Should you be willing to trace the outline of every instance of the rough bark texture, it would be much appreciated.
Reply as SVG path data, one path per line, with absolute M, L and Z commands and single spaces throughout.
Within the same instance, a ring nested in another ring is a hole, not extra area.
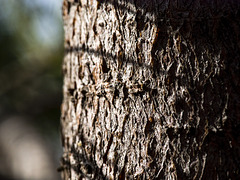
M 64 152 L 62 160 L 62 174 L 65 179 L 194 179 L 240 179 L 240 73 L 240 14 L 238 1 L 176 0 L 129 0 L 84 0 L 78 1 L 64 0 L 63 13 L 65 33 L 65 46 L 66 52 L 63 65 L 64 77 L 64 98 L 62 106 L 62 132 Z

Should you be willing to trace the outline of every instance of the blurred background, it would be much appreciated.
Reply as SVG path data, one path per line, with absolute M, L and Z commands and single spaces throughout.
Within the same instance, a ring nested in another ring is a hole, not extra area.
M 0 0 L 0 179 L 13 180 L 56 180 L 61 178 L 57 170 L 62 150 L 60 140 L 60 107 L 62 99 L 62 81 L 61 66 L 63 55 L 63 29 L 61 13 L 61 8 L 62 0 Z

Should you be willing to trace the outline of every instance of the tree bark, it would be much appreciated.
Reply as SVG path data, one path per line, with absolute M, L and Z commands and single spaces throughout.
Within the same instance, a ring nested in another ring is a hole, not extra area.
M 142 0 L 84 0 L 78 1 L 64 0 L 63 9 L 63 14 L 65 34 L 65 56 L 63 65 L 64 79 L 62 113 L 61 121 L 64 152 L 61 167 L 63 179 L 197 179 L 240 179 L 240 87 L 240 73 L 239 69 L 240 63 L 240 3 L 234 0 L 218 1 L 152 0 L 148 1 Z

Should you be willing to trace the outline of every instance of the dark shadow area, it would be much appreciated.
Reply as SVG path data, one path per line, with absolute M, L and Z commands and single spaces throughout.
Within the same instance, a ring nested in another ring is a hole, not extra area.
M 97 50 L 87 47 L 85 45 L 81 47 L 73 47 L 65 48 L 65 54 L 72 52 L 77 53 L 83 52 L 87 52 L 90 55 L 94 55 L 98 57 L 102 57 L 109 60 L 111 62 L 118 63 L 116 62 L 118 58 L 118 57 L 109 52 L 104 52 L 100 50 Z M 122 64 L 135 64 L 135 66 L 139 66 L 143 67 L 147 69 L 153 69 L 154 71 L 154 67 L 146 63 L 140 63 L 135 59 L 127 57 L 124 55 L 122 55 L 122 61 L 121 59 Z M 158 70 L 158 73 L 161 74 L 166 74 L 167 72 L 162 70 Z M 107 68 L 109 68 L 108 66 Z
M 71 147 L 71 151 L 68 153 L 71 153 L 76 163 L 75 164 L 71 164 L 68 156 L 64 157 L 62 157 L 61 162 L 61 167 L 57 170 L 60 172 L 65 171 L 69 175 L 72 169 L 78 174 L 80 175 L 80 178 L 83 178 L 95 180 L 108 180 L 109 178 L 102 173 L 102 169 L 99 168 L 93 158 L 88 158 L 88 156 L 84 148 L 84 146 L 87 144 L 82 144 L 82 147 L 76 148 L 73 146 Z M 94 147 L 94 145 L 92 143 L 88 142 L 88 146 Z
M 123 17 L 127 12 L 135 14 L 136 12 L 138 15 L 144 16 L 144 18 L 149 18 L 145 16 L 148 13 L 158 18 L 154 20 L 148 19 L 150 22 L 157 25 L 160 21 L 166 20 L 171 23 L 171 21 L 182 23 L 180 20 L 193 21 L 201 21 L 205 19 L 210 17 L 214 19 L 217 19 L 222 17 L 226 17 L 233 13 L 234 14 L 238 13 L 240 6 L 240 2 L 233 0 L 227 0 L 220 3 L 217 1 L 212 1 L 190 0 L 180 0 L 176 1 L 162 0 L 129 0 L 131 1 L 125 0 L 99 0 L 98 8 L 103 4 L 110 4 L 114 6 L 117 10 L 123 12 Z M 78 6 L 82 6 L 79 1 L 73 1 L 67 3 L 72 4 Z M 131 8 L 126 4 L 131 4 L 137 8 Z

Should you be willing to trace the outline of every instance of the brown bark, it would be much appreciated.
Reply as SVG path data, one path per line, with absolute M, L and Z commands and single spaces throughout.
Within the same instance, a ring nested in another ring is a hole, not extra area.
M 64 79 L 64 97 L 62 107 L 62 133 L 64 152 L 62 160 L 62 174 L 65 179 L 240 179 L 240 115 L 239 82 L 240 74 L 239 67 L 240 47 L 239 38 L 240 28 L 239 3 L 235 1 L 180 1 L 154 0 L 149 1 L 141 0 L 130 1 L 124 0 L 84 0 L 78 1 L 64 0 L 63 13 L 65 33 L 65 47 L 66 51 L 63 65 Z

